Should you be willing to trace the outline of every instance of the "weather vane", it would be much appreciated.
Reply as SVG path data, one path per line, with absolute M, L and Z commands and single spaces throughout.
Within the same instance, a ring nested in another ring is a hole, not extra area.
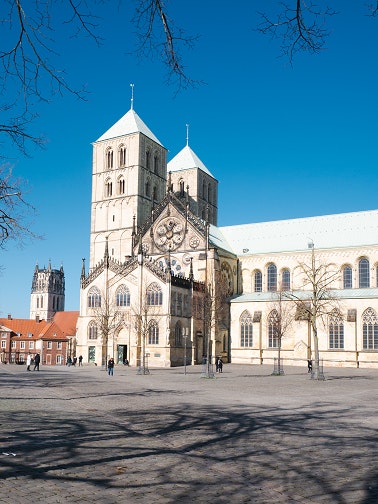
M 189 124 L 186 124 L 186 144 L 188 147 L 189 139 Z

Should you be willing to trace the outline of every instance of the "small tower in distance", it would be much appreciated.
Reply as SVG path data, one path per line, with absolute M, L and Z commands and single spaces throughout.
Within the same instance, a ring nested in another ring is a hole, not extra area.
M 30 319 L 51 320 L 55 313 L 59 311 L 64 311 L 65 299 L 65 281 L 63 267 L 62 265 L 59 269 L 52 269 L 50 260 L 47 268 L 39 269 L 37 262 L 34 272 L 31 291 L 30 314 Z

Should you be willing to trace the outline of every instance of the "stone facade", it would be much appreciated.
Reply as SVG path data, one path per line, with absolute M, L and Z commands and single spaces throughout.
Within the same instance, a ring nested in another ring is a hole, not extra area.
M 105 365 L 110 355 L 119 363 L 126 361 L 140 368 L 148 366 L 166 367 L 200 363 L 209 357 L 221 356 L 225 362 L 246 363 L 274 362 L 279 352 L 286 362 L 302 365 L 313 356 L 314 342 L 309 320 L 293 314 L 289 330 L 278 340 L 271 328 L 279 293 L 284 293 L 282 305 L 298 311 L 293 296 L 310 296 L 303 265 L 313 262 L 334 273 L 326 291 L 338 301 L 328 313 L 318 317 L 318 339 L 321 358 L 325 365 L 378 366 L 378 246 L 375 239 L 378 229 L 378 211 L 217 228 L 218 190 L 217 181 L 188 145 L 166 165 L 166 150 L 132 109 L 93 144 L 92 203 L 89 271 L 83 262 L 76 352 L 84 357 L 85 362 Z M 306 248 L 310 236 L 312 248 Z

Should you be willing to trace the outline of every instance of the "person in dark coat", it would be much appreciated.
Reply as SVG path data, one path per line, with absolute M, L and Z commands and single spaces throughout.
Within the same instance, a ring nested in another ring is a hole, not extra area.
M 34 358 L 34 371 L 39 371 L 40 358 L 40 354 L 38 353 L 37 353 Z
M 223 371 L 223 362 L 221 358 L 219 356 L 216 361 L 216 371 L 220 373 L 224 372 Z
M 114 370 L 114 359 L 112 358 L 110 358 L 108 362 L 108 374 L 109 376 L 113 376 Z
M 313 368 L 312 364 L 312 360 L 309 359 L 308 362 L 308 373 L 312 372 L 312 366 Z
M 78 360 L 79 362 L 79 366 L 82 366 L 83 357 L 84 356 L 80 355 Z

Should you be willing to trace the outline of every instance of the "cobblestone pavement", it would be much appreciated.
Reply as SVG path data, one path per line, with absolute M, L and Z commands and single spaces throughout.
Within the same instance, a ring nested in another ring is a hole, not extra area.
M 0 366 L 0 503 L 138 503 L 253 503 L 378 504 L 378 370 L 329 368 L 325 370 L 326 382 L 312 382 L 304 368 L 285 367 L 285 376 L 271 376 L 271 366 L 241 366 L 228 364 L 214 379 L 201 378 L 201 366 L 188 366 L 186 376 L 183 368 L 152 369 L 150 375 L 138 376 L 134 367 L 116 367 L 113 378 L 98 367 L 41 367 L 41 372 L 27 372 L 24 366 L 4 365 Z

